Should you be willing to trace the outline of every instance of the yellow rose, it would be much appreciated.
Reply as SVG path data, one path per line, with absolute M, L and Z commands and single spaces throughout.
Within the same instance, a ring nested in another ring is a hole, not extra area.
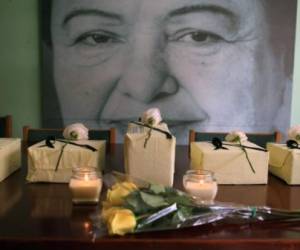
M 108 216 L 107 223 L 109 234 L 122 235 L 126 234 L 127 233 L 133 232 L 136 226 L 136 220 L 134 215 L 132 211 L 128 209 L 123 209 L 111 208 L 110 213 Z
M 107 201 L 113 206 L 119 206 L 123 204 L 124 202 L 124 197 L 125 197 L 137 189 L 136 185 L 130 182 L 123 182 L 121 183 L 117 183 L 113 186 L 112 186 L 111 190 L 108 190 L 107 193 Z
M 121 207 L 105 207 L 103 206 L 101 214 L 101 216 L 104 222 L 107 222 L 109 217 L 115 212 L 121 209 L 119 208 Z

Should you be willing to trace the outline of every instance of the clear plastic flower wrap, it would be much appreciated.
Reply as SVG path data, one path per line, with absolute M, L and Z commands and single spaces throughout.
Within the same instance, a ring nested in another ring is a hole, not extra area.
M 269 207 L 257 207 L 247 206 L 231 203 L 226 203 L 216 202 L 209 204 L 198 203 L 192 197 L 185 193 L 176 189 L 150 183 L 121 173 L 114 172 L 103 176 L 104 182 L 107 188 L 107 192 L 97 214 L 93 216 L 94 228 L 94 237 L 98 237 L 105 234 L 116 235 L 124 235 L 128 233 L 136 233 L 150 231 L 156 231 L 176 229 L 198 226 L 228 218 L 240 220 L 245 220 L 250 222 L 275 220 L 279 221 L 300 221 L 300 211 L 294 211 L 274 209 Z

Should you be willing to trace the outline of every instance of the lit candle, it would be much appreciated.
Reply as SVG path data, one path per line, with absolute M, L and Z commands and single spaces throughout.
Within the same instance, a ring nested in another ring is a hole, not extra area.
M 72 195 L 73 199 L 72 199 L 75 204 L 89 203 L 93 204 L 94 203 L 98 203 L 99 199 L 99 197 L 102 187 L 102 182 L 101 178 L 98 177 L 96 169 L 94 168 L 84 167 L 86 168 L 78 168 L 74 170 L 73 171 L 73 175 L 70 181 L 69 185 Z
M 184 175 L 183 182 L 186 191 L 198 200 L 202 201 L 206 201 L 210 202 L 213 201 L 217 193 L 217 183 L 215 180 L 211 171 L 201 170 L 190 170 Z

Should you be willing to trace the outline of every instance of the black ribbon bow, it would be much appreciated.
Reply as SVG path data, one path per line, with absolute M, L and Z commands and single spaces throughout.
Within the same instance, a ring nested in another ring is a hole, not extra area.
M 65 145 L 63 145 L 55 168 L 55 171 L 57 171 L 59 165 L 64 149 L 68 143 L 69 144 L 85 148 L 94 152 L 98 150 L 97 149 L 87 144 L 78 144 L 74 142 L 68 141 L 70 140 L 57 139 L 53 136 L 48 136 L 46 139 L 45 145 L 41 145 L 40 147 L 44 147 L 46 146 L 50 148 L 54 148 L 55 141 L 57 141 L 65 143 Z
M 293 140 L 289 140 L 285 142 L 287 143 L 286 144 L 288 148 L 293 149 L 300 149 L 300 147 L 297 141 Z
M 228 150 L 228 148 L 224 147 L 222 142 L 219 138 L 215 137 L 212 139 L 212 143 L 215 147 L 215 150 L 222 149 Z
M 48 136 L 46 139 L 45 145 L 39 146 L 41 147 L 46 146 L 51 148 L 55 148 L 53 144 L 55 143 L 55 137 L 53 136 Z
M 269 151 L 263 148 L 253 147 L 240 144 L 240 145 L 224 143 L 218 138 L 216 137 L 215 136 L 212 140 L 212 144 L 215 146 L 215 150 L 222 149 L 227 149 L 228 151 L 228 148 L 223 147 L 223 145 L 227 146 L 240 147 L 261 151 L 267 152 Z
M 52 148 L 56 148 L 54 147 L 55 141 L 63 142 L 64 143 L 73 145 L 85 148 L 90 150 L 94 152 L 95 151 L 97 151 L 97 149 L 87 144 L 80 144 L 66 140 L 61 139 L 57 139 L 53 136 L 49 136 L 46 138 L 46 142 L 45 145 L 41 145 L 40 147 L 44 147 L 46 146 Z

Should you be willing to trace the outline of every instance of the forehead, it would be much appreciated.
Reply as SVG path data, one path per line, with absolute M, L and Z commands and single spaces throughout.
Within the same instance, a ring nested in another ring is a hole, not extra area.
M 194 10 L 201 11 L 201 7 L 204 7 L 205 11 L 209 11 L 216 12 L 216 10 L 224 10 L 234 15 L 240 19 L 257 18 L 263 14 L 263 0 L 157 0 L 153 1 L 149 0 L 53 0 L 52 13 L 52 19 L 63 21 L 69 13 L 79 10 L 100 10 L 106 13 L 110 13 L 118 15 L 122 20 L 130 22 L 141 18 L 145 20 L 162 19 L 167 17 L 173 13 L 182 15 Z M 208 7 L 214 7 L 212 8 L 206 8 Z

